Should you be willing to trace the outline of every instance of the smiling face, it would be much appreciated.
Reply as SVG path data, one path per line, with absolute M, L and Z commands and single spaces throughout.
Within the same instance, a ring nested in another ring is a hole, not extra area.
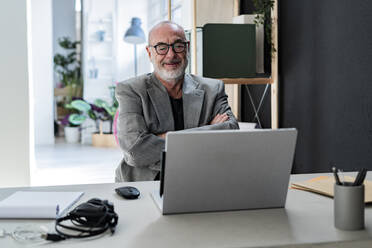
M 168 51 L 165 55 L 159 55 L 153 46 L 163 43 L 164 44 L 172 44 L 176 42 L 186 42 L 185 34 L 183 29 L 177 25 L 172 23 L 162 23 L 156 26 L 150 31 L 149 38 L 149 46 L 146 47 L 150 60 L 153 65 L 155 74 L 161 79 L 167 82 L 176 82 L 183 78 L 188 62 L 188 47 L 187 43 L 185 51 L 179 53 L 175 53 L 171 46 Z

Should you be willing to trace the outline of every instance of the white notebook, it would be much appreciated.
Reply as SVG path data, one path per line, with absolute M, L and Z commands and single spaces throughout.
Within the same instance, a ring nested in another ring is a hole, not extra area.
M 82 192 L 56 192 L 22 191 L 17 191 L 5 199 L 0 202 L 0 218 L 53 218 L 59 217 L 64 215 L 71 206 L 77 202 L 84 193 Z

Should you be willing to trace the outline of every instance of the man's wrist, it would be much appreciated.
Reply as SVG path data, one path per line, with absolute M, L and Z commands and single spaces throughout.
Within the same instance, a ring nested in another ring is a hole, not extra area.
M 162 138 L 165 139 L 166 135 L 166 131 L 165 133 L 157 134 L 157 136 Z

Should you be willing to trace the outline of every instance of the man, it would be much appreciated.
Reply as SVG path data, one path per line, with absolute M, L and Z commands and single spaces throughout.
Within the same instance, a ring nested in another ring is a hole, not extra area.
M 149 33 L 149 43 L 146 49 L 154 69 L 153 73 L 133 78 L 119 84 L 116 89 L 116 97 L 119 103 L 118 136 L 120 146 L 124 153 L 124 158 L 116 171 L 116 181 L 141 181 L 158 179 L 160 168 L 160 156 L 165 144 L 165 136 L 167 132 L 187 129 L 196 130 L 239 129 L 238 124 L 228 104 L 222 80 L 208 79 L 184 73 L 188 63 L 189 43 L 186 39 L 183 28 L 177 24 L 165 20 L 153 27 Z

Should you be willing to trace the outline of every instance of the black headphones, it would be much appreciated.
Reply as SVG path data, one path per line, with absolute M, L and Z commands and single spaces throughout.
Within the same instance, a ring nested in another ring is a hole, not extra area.
M 97 198 L 93 198 L 86 202 L 79 205 L 64 217 L 58 218 L 56 220 L 55 229 L 58 234 L 48 234 L 46 238 L 47 240 L 56 241 L 63 240 L 69 238 L 85 238 L 95 236 L 101 234 L 110 229 L 112 235 L 115 231 L 115 228 L 118 222 L 118 215 L 115 213 L 113 204 L 106 200 L 102 200 Z M 72 221 L 70 225 L 62 224 L 64 222 L 68 220 Z M 68 233 L 67 233 L 63 230 L 68 230 Z M 77 235 L 72 233 L 77 232 Z

